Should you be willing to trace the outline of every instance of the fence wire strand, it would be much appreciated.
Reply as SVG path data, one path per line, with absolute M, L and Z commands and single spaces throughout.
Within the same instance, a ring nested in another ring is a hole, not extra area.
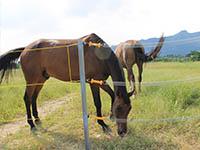
M 166 85 L 172 83 L 177 83 L 192 82 L 196 82 L 194 81 L 198 82 L 200 81 L 200 77 L 195 77 L 191 78 L 178 80 L 174 80 L 158 81 L 146 82 L 142 82 L 140 83 L 144 86 L 159 86 Z M 0 86 L 0 89 L 3 88 L 15 87 L 19 87 L 32 86 L 43 85 L 46 83 L 35 83 L 31 84 L 14 84 L 8 85 L 4 84 Z M 126 86 L 126 82 L 116 81 L 112 82 L 114 81 L 107 81 L 103 84 L 109 85 L 114 84 L 112 85 L 119 86 Z M 79 81 L 68 81 L 71 83 L 79 83 Z M 48 83 L 48 85 L 54 85 L 59 83 Z M 137 84 L 139 84 L 139 82 L 134 82 Z
M 143 123 L 153 123 L 170 122 L 185 121 L 196 120 L 200 121 L 200 116 L 192 116 L 194 117 L 187 116 L 184 116 L 180 117 L 170 118 L 152 119 L 134 119 L 132 118 L 128 119 L 128 122 L 131 122 L 136 123 L 134 122 Z M 194 77 L 192 78 L 177 80 L 157 81 L 147 82 L 142 82 L 142 85 L 147 86 L 160 86 L 173 83 L 192 82 L 198 82 L 200 81 L 200 77 Z M 189 39 L 179 40 L 169 41 L 165 41 L 164 44 L 184 44 L 194 42 L 200 42 L 200 36 L 198 37 L 191 38 Z M 77 43 L 74 44 L 58 46 L 46 47 L 42 48 L 26 49 L 26 50 L 31 52 L 32 51 L 52 50 L 62 48 L 68 48 L 72 46 L 77 46 Z M 5 84 L 0 86 L 0 90 L 1 88 L 16 87 L 20 87 L 31 86 L 42 85 L 45 83 L 35 83 L 31 84 L 21 84 L 5 85 Z M 126 82 L 114 81 L 115 82 L 110 81 L 106 81 L 105 85 L 106 84 L 113 84 L 119 86 L 126 86 Z M 146 47 L 151 47 L 156 46 L 154 45 L 159 43 L 154 42 L 148 43 L 142 45 Z M 14 53 L 21 52 L 24 50 L 12 51 L 13 50 L 6 52 L 8 53 Z M 56 83 L 48 83 L 48 85 L 54 85 L 58 83 Z M 103 47 L 107 47 L 108 46 L 102 45 Z M 106 119 L 109 117 L 103 117 Z M 138 82 L 134 82 L 137 84 L 138 84 Z M 123 121 L 123 120 L 124 119 L 120 120 Z M 119 119 L 118 120 L 119 122 Z
M 172 45 L 177 45 L 186 44 L 194 42 L 200 42 L 200 36 L 195 37 L 186 39 L 178 40 L 168 40 L 163 42 L 164 44 L 165 46 L 167 43 L 168 47 L 170 43 Z M 59 46 L 53 46 L 41 48 L 27 49 L 25 50 L 30 51 L 34 51 L 49 50 L 63 48 L 72 47 L 70 46 L 75 46 L 78 44 L 76 43 L 72 44 Z M 160 42 L 146 42 L 146 43 L 142 41 L 137 40 L 146 48 L 151 48 L 153 47 L 157 44 L 161 44 L 162 42 L 158 43 Z M 13 50 L 5 52 L 6 53 L 14 53 L 21 52 L 24 50 L 12 51 Z M 133 48 L 137 48 L 137 44 L 133 46 L 129 45 L 128 45 L 131 49 L 131 47 Z M 101 45 L 101 47 L 105 47 L 105 48 L 109 47 L 110 48 L 107 44 L 105 45 Z
M 34 51 L 38 51 L 49 50 L 53 50 L 51 49 L 55 50 L 54 49 L 64 48 L 68 48 L 73 46 L 77 46 L 77 43 L 73 44 L 59 46 L 55 46 L 47 47 L 39 48 L 27 49 L 25 50 L 30 52 Z M 17 50 L 15 51 L 12 50 L 7 52 L 8 53 L 16 53 L 24 51 L 22 50 Z

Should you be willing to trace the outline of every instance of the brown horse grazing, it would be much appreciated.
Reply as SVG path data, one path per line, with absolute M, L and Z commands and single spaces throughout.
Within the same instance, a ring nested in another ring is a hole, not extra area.
M 149 61 L 151 61 L 156 58 L 161 49 L 164 42 L 164 38 L 163 35 L 162 35 L 157 45 L 153 50 L 146 54 L 145 55 L 145 51 L 143 45 L 138 42 L 140 41 L 133 40 L 129 40 L 119 44 L 116 48 L 115 51 L 115 53 L 123 67 L 127 69 L 128 79 L 130 86 L 131 90 L 135 91 L 134 93 L 136 93 L 135 87 L 135 79 L 132 68 L 134 64 L 137 64 L 138 68 L 138 72 L 139 76 L 138 75 L 139 85 L 139 92 L 141 92 L 141 86 L 143 67 L 143 63 Z
M 78 81 L 79 79 L 79 73 L 78 50 L 77 45 L 78 39 L 69 40 L 48 40 L 38 40 L 28 45 L 28 46 L 12 50 L 5 54 L 0 57 L 0 61 L 1 81 L 6 74 L 4 72 L 11 70 L 13 62 L 20 58 L 22 68 L 26 82 L 27 86 L 25 91 L 24 98 L 27 114 L 27 121 L 33 131 L 37 128 L 34 125 L 41 123 L 38 116 L 37 107 L 36 101 L 39 93 L 42 88 L 44 83 L 49 77 L 53 77 L 63 81 L 71 81 L 69 80 Z M 113 81 L 118 81 L 125 82 L 123 70 L 116 56 L 111 49 L 102 39 L 95 34 L 90 34 L 79 39 L 80 40 L 84 41 L 84 51 L 85 69 L 85 73 L 86 79 L 106 80 L 110 75 Z M 101 85 L 100 87 L 110 94 L 112 99 L 112 111 L 115 117 L 117 118 L 116 121 L 118 129 L 118 134 L 123 137 L 127 131 L 127 118 L 129 113 L 131 109 L 130 99 L 129 98 L 134 92 L 127 93 L 126 86 L 120 86 L 114 85 L 114 93 L 108 85 Z M 101 108 L 101 104 L 99 86 L 94 84 L 90 84 L 95 106 L 96 106 L 97 117 L 102 117 Z M 110 131 L 109 127 L 105 124 L 103 120 L 97 118 L 97 122 L 102 126 L 103 131 Z M 104 46 L 99 47 L 88 45 L 89 42 L 100 43 Z M 68 53 L 70 56 L 70 62 L 71 68 L 69 66 Z M 32 119 L 32 116 L 33 115 L 35 119 L 35 124 Z M 47 48 L 47 50 L 43 50 L 40 48 Z M 69 50 L 67 53 L 67 47 L 69 46 Z M 32 106 L 32 115 L 31 114 L 31 104 Z M 74 44 L 70 46 L 69 44 Z M 41 84 L 34 84 L 39 83 Z

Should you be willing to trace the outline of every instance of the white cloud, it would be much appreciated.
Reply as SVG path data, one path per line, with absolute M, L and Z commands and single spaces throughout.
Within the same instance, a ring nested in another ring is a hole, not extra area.
M 200 31 L 200 23 L 199 16 L 200 12 L 198 0 L 150 0 L 103 0 L 99 1 L 87 0 L 59 0 L 55 1 L 39 0 L 33 0 L 29 1 L 25 0 L 1 0 L 2 5 L 1 8 L 1 50 L 13 48 L 25 45 L 39 38 L 77 38 L 92 32 L 99 34 L 102 38 L 110 44 L 115 44 L 128 39 L 135 39 L 148 38 L 154 36 L 158 37 L 163 32 L 167 35 L 173 34 L 181 30 L 185 29 L 191 32 Z

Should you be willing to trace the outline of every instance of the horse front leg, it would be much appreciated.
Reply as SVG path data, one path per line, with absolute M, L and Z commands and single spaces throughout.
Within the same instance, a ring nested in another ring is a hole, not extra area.
M 104 85 L 101 85 L 100 88 L 101 88 L 110 95 L 111 99 L 111 108 L 110 112 L 111 110 L 110 119 L 113 120 L 114 120 L 113 110 L 112 107 L 113 109 L 113 104 L 115 99 L 115 95 L 114 92 L 108 84 Z
M 141 91 L 141 86 L 142 78 L 143 66 L 143 62 L 142 61 L 138 63 L 137 62 L 138 70 L 138 74 L 139 88 L 139 94 Z
M 130 91 L 134 91 L 134 94 L 136 94 L 136 91 L 135 88 L 136 90 L 135 85 L 135 78 L 131 67 L 128 67 L 127 70 L 128 78 L 130 89 Z
M 95 85 L 90 84 L 90 86 L 92 93 L 94 101 L 95 107 L 96 107 L 97 119 L 98 124 L 100 124 L 104 132 L 109 132 L 112 130 L 107 126 L 109 125 L 105 124 L 104 120 L 102 118 L 101 107 L 100 92 L 99 87 Z

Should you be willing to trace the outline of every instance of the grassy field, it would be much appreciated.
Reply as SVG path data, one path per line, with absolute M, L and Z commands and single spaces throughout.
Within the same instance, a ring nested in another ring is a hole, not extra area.
M 0 87 L 0 124 L 16 120 L 18 117 L 25 114 L 25 107 L 23 98 L 25 90 L 25 82 L 22 71 L 21 70 L 17 70 L 13 75 L 13 76 L 8 83 L 3 83 Z M 44 86 L 38 100 L 40 106 L 43 102 L 56 98 L 58 98 L 67 94 L 71 92 L 69 88 L 68 90 L 66 84 L 67 83 L 52 79 L 48 81 L 47 82 Z
M 106 118 L 105 122 L 112 128 L 112 136 L 104 134 L 94 119 L 95 111 L 91 94 L 88 85 L 87 88 L 87 95 L 89 119 L 89 134 L 92 149 L 179 149 L 200 149 L 200 81 L 190 80 L 193 78 L 200 77 L 200 62 L 189 62 L 187 63 L 150 63 L 145 65 L 143 77 L 144 82 L 150 82 L 174 80 L 187 80 L 184 82 L 170 82 L 162 83 L 161 86 L 142 86 L 142 93 L 132 100 L 132 104 L 133 108 L 130 112 L 128 126 L 128 133 L 125 138 L 122 139 L 116 135 L 116 127 L 115 123 Z M 83 149 L 84 147 L 83 131 L 81 107 L 81 101 L 79 93 L 79 84 L 67 84 L 51 78 L 45 86 L 38 99 L 40 107 L 45 101 L 49 101 L 54 98 L 68 95 L 75 92 L 75 96 L 68 100 L 55 112 L 46 116 L 43 120 L 43 127 L 37 133 L 33 134 L 29 131 L 29 126 L 22 127 L 20 131 L 15 134 L 7 136 L 3 143 L 0 143 L 4 149 Z M 25 109 L 23 101 L 24 87 L 11 87 L 12 84 L 19 85 L 24 85 L 24 80 L 20 71 L 18 71 L 12 81 L 4 85 L 9 85 L 9 87 L 0 88 L 0 125 L 15 120 L 19 117 L 23 117 L 25 113 Z M 102 111 L 104 116 L 108 116 L 110 111 L 110 97 L 101 91 L 101 96 L 103 105 Z M 137 70 L 135 67 L 134 69 L 137 75 Z

